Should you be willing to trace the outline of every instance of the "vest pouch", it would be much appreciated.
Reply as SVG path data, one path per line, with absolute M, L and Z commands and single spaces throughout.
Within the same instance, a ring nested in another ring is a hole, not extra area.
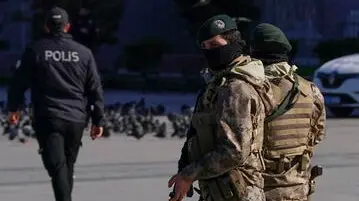
M 233 189 L 229 184 L 228 182 L 226 183 L 225 184 L 226 180 L 221 180 L 217 178 L 216 179 L 212 179 L 203 181 L 200 181 L 201 195 L 206 201 L 230 201 L 235 200 Z
M 216 136 L 215 135 L 215 117 L 213 113 L 195 113 L 192 117 L 192 123 L 197 132 L 197 144 L 199 152 L 199 156 L 203 156 L 214 149 Z M 194 159 L 197 160 L 198 158 Z
M 297 164 L 293 165 L 290 169 L 285 171 L 286 172 L 276 174 L 274 173 L 263 173 L 263 177 L 265 182 L 265 190 L 278 187 L 288 186 L 288 184 L 297 185 L 301 185 L 307 183 L 308 181 L 309 176 L 307 172 L 303 172 L 299 171 L 300 165 L 300 163 L 295 163 Z
M 232 188 L 227 185 L 223 184 L 217 177 L 216 179 L 212 179 L 199 181 L 199 186 L 201 190 L 201 197 L 206 201 L 237 201 L 233 195 L 233 193 Z
M 205 200 L 222 201 L 236 201 L 243 200 L 247 195 L 247 184 L 242 175 L 241 172 L 235 169 L 236 170 L 232 170 L 224 175 L 216 178 L 215 179 L 203 180 L 198 183 L 200 183 L 201 191 Z M 207 199 L 210 197 L 212 199 Z
M 224 178 L 215 178 L 207 184 L 210 195 L 213 200 L 216 201 L 218 200 L 223 201 L 231 200 L 233 197 L 233 193 L 232 189 L 229 185 L 228 181 L 224 180 L 222 179 Z
M 247 193 L 247 188 L 248 186 L 246 180 L 245 180 L 241 171 L 237 169 L 233 169 L 228 173 L 229 183 L 233 186 L 234 190 L 235 198 L 236 196 L 237 200 L 241 200 L 247 197 L 248 191 Z

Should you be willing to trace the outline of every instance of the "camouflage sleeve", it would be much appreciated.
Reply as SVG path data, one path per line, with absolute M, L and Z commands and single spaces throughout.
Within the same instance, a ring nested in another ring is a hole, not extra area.
M 189 157 L 188 144 L 188 139 L 194 135 L 196 135 L 196 131 L 191 123 L 190 127 L 187 132 L 187 139 L 184 144 L 181 150 L 181 154 L 180 158 L 178 162 L 178 172 L 179 172 L 190 163 Z
M 239 84 L 232 85 L 222 88 L 218 93 L 216 109 L 217 131 L 218 139 L 215 149 L 204 156 L 204 157 L 197 161 L 192 163 L 184 168 L 180 173 L 183 176 L 195 181 L 201 179 L 207 179 L 219 176 L 238 166 L 242 165 L 250 153 L 251 140 L 252 134 L 252 129 L 251 111 L 257 110 L 255 105 L 259 102 L 250 97 L 252 92 L 245 86 L 246 84 L 241 83 Z
M 181 154 L 180 158 L 178 162 L 178 172 L 179 172 L 185 167 L 189 164 L 189 159 L 188 155 L 189 157 L 188 146 L 188 141 L 186 140 L 181 150 Z
M 183 146 L 181 150 L 181 154 L 180 158 L 178 162 L 178 172 L 179 172 L 190 163 L 189 157 L 188 146 L 188 142 L 187 140 L 193 136 L 196 135 L 196 131 L 191 122 L 190 125 L 187 131 L 186 138 L 187 136 L 187 139 Z M 199 103 L 204 92 L 204 89 L 201 89 L 198 94 L 196 99 L 195 106 L 195 111 L 199 109 L 197 108 L 201 105 Z
M 315 144 L 317 144 L 324 139 L 325 133 L 325 132 L 326 110 L 323 96 L 318 88 L 313 84 L 312 83 L 313 96 L 314 100 L 314 104 L 313 119 L 315 122 L 315 123 L 312 129 L 312 132 L 315 133 L 316 138 L 315 140 Z

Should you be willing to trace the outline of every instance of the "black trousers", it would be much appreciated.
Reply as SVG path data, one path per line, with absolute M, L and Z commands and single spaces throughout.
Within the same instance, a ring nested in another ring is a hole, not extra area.
M 40 148 L 40 152 L 44 166 L 52 180 L 52 185 L 56 201 L 71 201 L 72 199 L 73 179 L 74 167 L 81 144 L 85 123 L 75 123 L 57 119 L 35 119 L 35 131 Z

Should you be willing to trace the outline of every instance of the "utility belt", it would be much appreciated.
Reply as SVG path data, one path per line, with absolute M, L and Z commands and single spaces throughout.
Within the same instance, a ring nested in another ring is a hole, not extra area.
M 276 174 L 280 174 L 285 172 L 289 170 L 297 164 L 299 163 L 303 164 L 301 163 L 302 157 L 303 156 L 295 156 L 294 158 L 284 157 L 282 157 L 278 159 L 274 159 L 266 160 L 266 171 L 269 172 Z M 304 167 L 302 167 L 301 168 L 302 164 L 299 169 L 303 171 L 306 169 L 303 170 Z
M 266 171 L 269 172 L 276 174 L 281 174 L 285 172 L 290 170 L 293 167 L 299 163 L 300 164 L 298 167 L 298 171 L 306 171 L 308 170 L 308 166 L 309 164 L 304 154 L 299 156 L 296 156 L 292 158 L 286 157 L 282 157 L 279 159 L 271 160 L 267 160 L 266 163 Z M 323 174 L 323 167 L 319 165 L 317 165 L 310 168 L 309 189 L 308 196 L 313 194 L 316 190 L 316 184 L 315 179 Z
M 273 173 L 278 174 L 284 173 L 299 163 L 299 166 L 298 171 L 307 171 L 310 166 L 311 156 L 312 155 L 309 151 L 305 151 L 302 155 L 292 156 L 287 156 L 281 155 L 280 158 L 276 159 L 272 159 L 266 160 L 266 170 Z

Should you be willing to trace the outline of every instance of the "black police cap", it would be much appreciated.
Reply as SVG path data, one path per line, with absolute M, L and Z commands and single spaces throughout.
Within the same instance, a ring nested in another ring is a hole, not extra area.
M 53 7 L 46 15 L 46 23 L 49 27 L 50 28 L 62 28 L 67 24 L 69 23 L 69 17 L 67 12 L 63 9 L 59 7 Z

